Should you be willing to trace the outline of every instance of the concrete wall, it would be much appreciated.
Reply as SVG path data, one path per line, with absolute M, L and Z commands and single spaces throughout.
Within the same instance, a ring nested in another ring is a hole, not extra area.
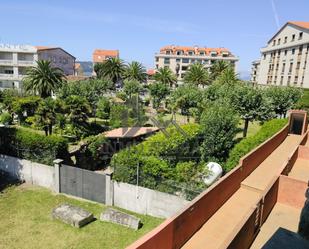
M 145 214 L 157 217 L 168 218 L 172 216 L 190 202 L 177 196 L 157 191 L 152 190 L 147 188 L 139 187 L 130 184 L 118 182 L 113 182 L 114 200 L 114 206 L 115 206 L 142 214 Z
M 48 188 L 54 190 L 55 185 L 54 182 L 54 167 L 32 162 L 27 160 L 17 158 L 5 155 L 0 154 L 0 170 L 4 171 L 17 178 L 28 183 Z

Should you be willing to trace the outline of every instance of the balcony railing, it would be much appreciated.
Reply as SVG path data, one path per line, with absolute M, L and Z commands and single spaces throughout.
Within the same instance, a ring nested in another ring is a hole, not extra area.
M 18 64 L 21 65 L 30 65 L 34 64 L 34 61 L 19 60 L 18 60 Z
M 12 65 L 13 64 L 13 60 L 4 60 L 0 59 L 0 64 L 3 65 Z
M 14 78 L 14 75 L 12 74 L 6 74 L 0 73 L 0 78 L 3 79 L 9 79 Z

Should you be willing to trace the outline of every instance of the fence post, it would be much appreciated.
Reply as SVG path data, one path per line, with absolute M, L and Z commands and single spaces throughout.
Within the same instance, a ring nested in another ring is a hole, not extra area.
M 114 191 L 112 178 L 113 170 L 111 169 L 107 169 L 106 171 L 105 169 L 106 183 L 106 189 L 105 204 L 111 206 L 113 205 L 114 199 Z
M 61 163 L 64 161 L 61 159 L 57 159 L 53 161 L 54 165 L 54 183 L 55 191 L 56 193 L 60 193 L 60 171 Z

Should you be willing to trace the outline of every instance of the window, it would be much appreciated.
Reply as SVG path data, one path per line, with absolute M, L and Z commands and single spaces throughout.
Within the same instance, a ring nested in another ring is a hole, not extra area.
M 266 58 L 266 54 L 263 54 L 263 58 L 265 61 Z
M 182 63 L 189 63 L 189 59 L 187 58 L 183 58 L 182 61 Z
M 290 85 L 291 80 L 291 76 L 288 76 L 287 85 Z
M 156 57 L 155 61 L 158 62 L 159 61 L 159 57 Z
M 175 53 L 178 55 L 182 55 L 183 53 L 183 51 L 181 50 L 179 50 Z
M 205 52 L 200 52 L 200 55 L 203 56 L 205 55 Z
M 306 69 L 307 61 L 306 62 L 305 60 L 303 69 Z
M 193 51 L 189 51 L 188 54 L 189 55 L 191 56 L 195 53 Z
M 292 41 L 291 39 L 292 43 L 295 39 L 295 34 L 292 35 Z
M 176 62 L 180 62 L 181 60 L 182 59 L 178 58 L 177 57 Z
M 283 83 L 284 76 L 281 76 L 280 83 L 281 86 Z
M 300 32 L 299 35 L 299 39 L 300 41 L 303 37 L 303 32 Z
M 286 36 L 285 35 L 284 42 L 284 43 L 288 43 L 287 42 L 288 37 Z
M 303 46 L 300 46 L 299 49 L 298 55 L 302 55 Z
M 276 40 L 273 40 L 273 46 L 275 46 L 276 42 Z
M 285 52 L 285 56 L 287 56 L 288 50 L 285 50 L 284 54 Z
M 297 84 L 298 82 L 298 76 L 295 76 L 294 80 L 294 84 Z
M 289 74 L 292 73 L 293 65 L 292 61 L 290 64 L 289 70 Z
M 281 39 L 279 38 L 277 42 L 277 45 L 280 45 Z
M 274 84 L 276 84 L 277 80 L 277 76 L 275 76 L 274 79 Z
M 171 53 L 170 49 L 169 51 L 168 49 L 166 52 L 167 55 L 170 55 Z
M 6 74 L 13 74 L 14 73 L 13 70 L 9 69 L 5 69 L 4 72 Z
M 285 65 L 287 64 L 283 63 L 282 68 L 282 73 L 286 72 L 285 71 Z
M 295 53 L 295 49 L 292 49 L 292 55 L 296 54 Z
M 164 64 L 169 64 L 170 62 L 170 58 L 164 58 Z
M 300 62 L 297 62 L 296 70 L 297 68 L 297 70 L 300 69 Z
M 188 66 L 182 66 L 181 70 L 182 68 L 182 71 L 186 71 L 188 68 Z

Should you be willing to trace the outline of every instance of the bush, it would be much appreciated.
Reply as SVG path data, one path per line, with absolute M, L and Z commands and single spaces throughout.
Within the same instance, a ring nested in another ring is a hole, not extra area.
M 114 179 L 120 181 L 135 184 L 137 183 L 137 170 L 139 167 L 139 184 L 142 186 L 170 193 L 178 193 L 182 192 L 185 196 L 186 191 L 183 191 L 184 187 L 181 183 L 186 174 L 186 179 L 191 179 L 194 183 L 192 188 L 201 184 L 200 181 L 197 185 L 195 177 L 200 170 L 199 163 L 200 156 L 199 151 L 199 144 L 200 126 L 196 124 L 187 124 L 180 127 L 184 131 L 180 131 L 174 127 L 167 128 L 167 135 L 162 132 L 160 132 L 150 137 L 145 141 L 140 144 L 122 150 L 113 156 L 111 163 L 115 170 L 114 175 Z M 197 194 L 203 189 L 199 187 Z M 189 175 L 187 171 L 192 171 Z
M 2 127 L 4 128 L 0 128 L 0 153 L 25 159 L 33 161 L 44 164 L 53 165 L 53 160 L 59 158 L 69 161 L 68 146 L 67 140 L 61 137 L 53 135 L 47 137 L 43 135 L 33 132 L 29 131 L 25 131 L 21 129 L 11 128 L 6 128 Z
M 229 155 L 229 157 L 224 167 L 224 171 L 229 171 L 234 168 L 238 164 L 240 159 L 249 152 L 256 147 L 265 141 L 276 133 L 281 129 L 287 124 L 287 119 L 274 119 L 263 124 L 263 125 L 259 131 L 254 135 L 249 137 L 242 140 L 237 144 L 235 146 L 231 151 Z
M 12 115 L 11 115 L 8 113 L 2 113 L 0 116 L 0 123 L 6 125 L 11 125 L 13 121 Z
M 105 97 L 101 97 L 98 102 L 97 104 L 97 108 L 96 115 L 98 118 L 104 119 L 108 119 L 110 114 L 110 103 L 109 99 Z

